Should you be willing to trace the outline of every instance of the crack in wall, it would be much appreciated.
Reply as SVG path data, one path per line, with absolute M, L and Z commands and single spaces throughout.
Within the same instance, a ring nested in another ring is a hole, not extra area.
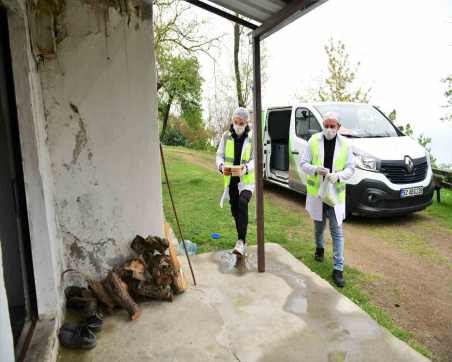
M 77 106 L 70 102 L 70 107 L 73 112 L 77 114 L 79 123 L 79 129 L 75 137 L 75 145 L 73 150 L 71 164 L 74 165 L 76 164 L 80 155 L 82 151 L 86 146 L 88 142 L 87 135 L 86 125 L 84 121 L 81 116 Z

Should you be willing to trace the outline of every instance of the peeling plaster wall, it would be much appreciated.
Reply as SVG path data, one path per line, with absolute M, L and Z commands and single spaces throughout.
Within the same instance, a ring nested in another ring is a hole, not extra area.
M 40 319 L 57 317 L 61 312 L 62 301 L 60 283 L 60 276 L 63 269 L 63 251 L 61 239 L 57 235 L 54 195 L 55 189 L 50 164 L 50 159 L 46 141 L 45 119 L 40 79 L 30 45 L 31 43 L 24 1 L 3 1 L 8 10 L 8 19 L 17 111 L 19 128 L 29 226 L 33 263 L 33 270 L 37 296 L 38 312 Z
M 66 267 L 74 268 L 94 276 L 104 275 L 106 271 L 130 254 L 130 242 L 136 234 L 163 235 L 163 219 L 158 141 L 158 126 L 156 114 L 156 86 L 152 28 L 152 20 L 132 18 L 129 24 L 127 17 L 121 17 L 114 8 L 110 8 L 107 16 L 101 16 L 89 5 L 78 0 L 67 0 L 64 12 L 58 18 L 59 26 L 63 29 L 64 37 L 58 41 L 56 59 L 46 59 L 40 67 L 40 74 L 45 107 L 47 138 L 55 187 L 55 202 L 58 219 L 58 228 L 63 240 Z

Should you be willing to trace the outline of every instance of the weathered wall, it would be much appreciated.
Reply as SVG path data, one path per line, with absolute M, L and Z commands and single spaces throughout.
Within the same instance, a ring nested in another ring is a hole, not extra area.
M 57 53 L 55 59 L 46 59 L 40 68 L 40 73 L 46 116 L 47 143 L 49 148 L 55 189 L 55 202 L 58 219 L 58 228 L 63 240 L 66 266 L 94 275 L 100 276 L 131 252 L 129 246 L 135 234 L 148 234 L 163 235 L 163 220 L 158 142 L 158 126 L 156 118 L 156 87 L 151 17 L 144 19 L 121 17 L 113 7 L 105 14 L 78 0 L 67 0 L 63 13 L 58 16 L 59 34 L 56 45 Z
M 0 361 L 5 362 L 12 362 L 15 360 L 14 355 L 14 347 L 13 338 L 11 330 L 10 323 L 9 313 L 4 282 L 2 259 L 1 242 L 0 244 Z
M 37 295 L 38 311 L 40 318 L 49 318 L 58 315 L 61 310 L 60 275 L 63 268 L 62 244 L 56 233 L 56 219 L 54 205 L 54 187 L 46 138 L 45 121 L 41 91 L 41 85 L 36 63 L 30 47 L 31 43 L 24 1 L 13 1 L 9 0 L 6 4 L 9 10 L 8 17 L 11 51 L 20 137 L 29 225 L 33 263 L 33 269 Z

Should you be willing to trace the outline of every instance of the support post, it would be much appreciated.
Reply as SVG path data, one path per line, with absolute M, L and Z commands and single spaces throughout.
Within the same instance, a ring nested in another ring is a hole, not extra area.
M 257 242 L 258 269 L 259 272 L 265 272 L 265 258 L 264 235 L 264 209 L 263 186 L 263 158 L 262 135 L 262 107 L 261 90 L 260 37 L 257 36 L 253 38 L 253 77 L 254 87 L 253 97 L 254 119 L 254 129 L 253 136 L 255 167 L 255 178 L 256 212 Z

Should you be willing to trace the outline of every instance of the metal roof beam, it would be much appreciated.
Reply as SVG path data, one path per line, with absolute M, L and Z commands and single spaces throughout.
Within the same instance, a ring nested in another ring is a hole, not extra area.
M 258 25 L 252 23 L 246 20 L 236 16 L 221 9 L 210 5 L 201 1 L 197 0 L 184 0 L 187 2 L 191 4 L 206 10 L 227 19 L 246 27 L 251 29 L 254 30 L 258 28 Z
M 272 16 L 263 22 L 261 26 L 256 29 L 253 33 L 253 37 L 258 38 L 262 40 L 302 16 L 314 9 L 318 6 L 327 1 L 328 0 L 294 0 L 283 8 L 277 13 Z
M 244 2 L 240 0 L 211 0 L 215 3 L 238 14 L 245 16 L 253 20 L 263 23 L 265 19 L 271 16 L 272 12 L 267 9 L 263 9 L 259 6 L 256 7 L 255 5 L 248 2 Z

